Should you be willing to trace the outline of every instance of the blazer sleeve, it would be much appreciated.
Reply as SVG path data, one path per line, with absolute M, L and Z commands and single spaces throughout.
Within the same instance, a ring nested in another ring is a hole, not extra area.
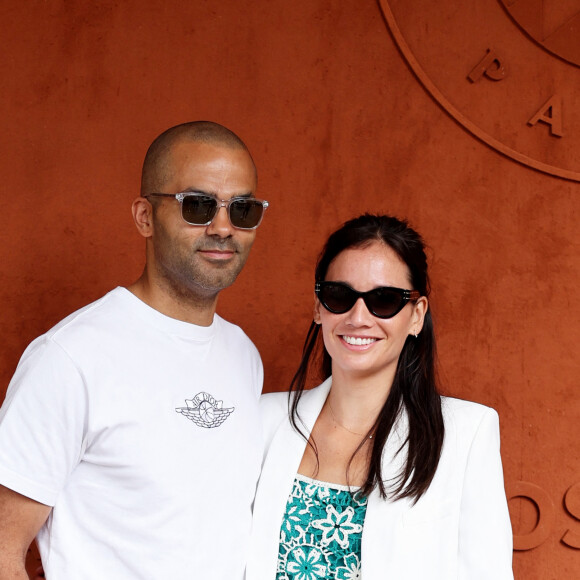
M 513 580 L 512 561 L 512 532 L 504 486 L 503 475 L 500 453 L 500 439 L 498 414 L 492 409 L 486 409 L 473 438 L 467 459 L 460 510 L 459 533 L 459 580 Z

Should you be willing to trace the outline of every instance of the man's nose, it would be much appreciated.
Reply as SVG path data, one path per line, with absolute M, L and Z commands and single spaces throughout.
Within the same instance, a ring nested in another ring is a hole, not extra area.
M 227 237 L 231 235 L 232 231 L 232 226 L 229 219 L 227 207 L 223 204 L 218 207 L 217 212 L 212 221 L 207 228 L 207 235 L 216 235 L 220 237 Z

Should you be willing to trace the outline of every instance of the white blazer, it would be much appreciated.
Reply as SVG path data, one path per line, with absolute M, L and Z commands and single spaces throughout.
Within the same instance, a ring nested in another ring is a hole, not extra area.
M 499 425 L 497 413 L 492 409 L 478 404 L 451 398 L 443 398 L 443 411 L 446 432 L 441 457 L 434 479 L 428 490 L 414 506 L 408 498 L 395 501 L 381 499 L 376 490 L 369 497 L 362 538 L 361 579 L 366 580 L 512 580 L 512 534 L 504 487 L 499 445 Z M 273 393 L 262 396 L 265 445 L 263 465 L 254 506 L 254 524 L 246 575 L 246 580 L 275 580 L 279 545 L 280 529 L 288 497 L 307 443 L 293 428 L 288 419 L 288 393 Z M 383 476 L 386 480 L 398 473 L 405 459 L 404 453 L 394 456 L 406 435 L 407 419 L 403 413 L 386 444 L 383 459 Z M 312 428 L 327 397 L 332 382 L 330 378 L 321 385 L 303 394 L 298 411 L 309 433 Z

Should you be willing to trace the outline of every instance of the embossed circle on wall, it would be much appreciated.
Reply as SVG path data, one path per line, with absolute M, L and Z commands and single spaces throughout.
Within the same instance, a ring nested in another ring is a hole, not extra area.
M 580 92 L 580 67 L 554 56 L 523 32 L 520 26 L 505 10 L 519 5 L 518 22 L 527 14 L 536 11 L 536 3 L 505 0 L 505 9 L 500 0 L 479 0 L 475 2 L 457 2 L 453 0 L 379 0 L 387 25 L 400 50 L 418 79 L 432 96 L 452 117 L 477 138 L 507 157 L 542 172 L 573 181 L 580 181 Z
M 501 0 L 507 10 L 514 19 L 532 38 L 549 51 L 557 55 L 571 63 L 580 66 L 580 0 L 569 0 L 565 1 L 559 0 Z

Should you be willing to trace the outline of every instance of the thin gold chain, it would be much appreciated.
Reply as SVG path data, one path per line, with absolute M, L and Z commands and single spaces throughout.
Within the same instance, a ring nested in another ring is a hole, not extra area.
M 335 414 L 334 413 L 330 400 L 330 398 L 327 398 L 328 405 L 330 409 L 332 417 L 335 423 L 342 428 L 352 434 L 356 435 L 360 437 L 366 437 L 366 434 L 361 434 L 353 431 L 345 426 L 340 422 L 338 420 Z M 371 433 L 367 438 L 372 439 L 373 435 Z

